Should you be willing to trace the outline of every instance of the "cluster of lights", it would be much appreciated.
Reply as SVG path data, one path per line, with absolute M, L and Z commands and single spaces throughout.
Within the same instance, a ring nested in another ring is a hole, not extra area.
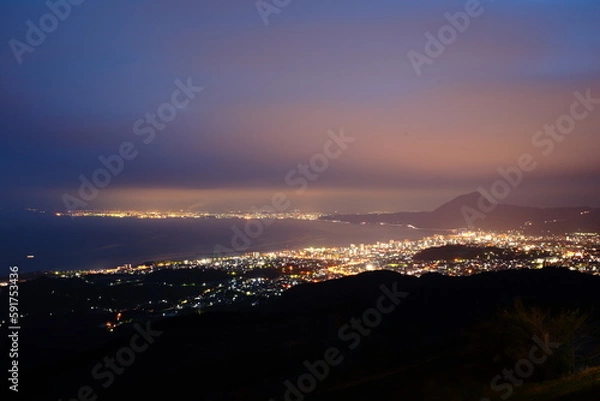
M 233 211 L 216 213 L 192 211 L 148 211 L 126 210 L 76 210 L 65 212 L 55 212 L 54 215 L 58 217 L 92 217 L 115 218 L 157 219 L 203 219 L 207 218 L 216 219 L 233 219 L 258 220 L 262 219 L 277 220 L 287 219 L 304 220 L 317 220 L 324 214 L 313 212 L 301 212 L 296 210 L 282 213 L 270 213 L 258 211 L 249 212 L 241 211 Z
M 341 247 L 312 247 L 294 250 L 283 250 L 275 252 L 251 252 L 241 256 L 177 261 L 167 261 L 151 265 L 133 266 L 129 264 L 106 269 L 48 272 L 56 278 L 78 278 L 92 284 L 95 279 L 94 275 L 110 275 L 108 286 L 125 285 L 143 286 L 145 281 L 142 276 L 164 269 L 177 270 L 183 269 L 218 270 L 227 273 L 227 279 L 209 283 L 192 282 L 179 284 L 163 282 L 158 285 L 190 287 L 192 293 L 180 299 L 164 300 L 158 299 L 126 309 L 113 305 L 88 304 L 86 307 L 92 310 L 116 313 L 115 317 L 104 324 L 107 330 L 114 331 L 118 326 L 131 322 L 132 316 L 171 316 L 194 308 L 199 313 L 208 308 L 246 302 L 255 305 L 262 299 L 280 295 L 290 288 L 302 283 L 324 281 L 364 272 L 385 269 L 408 275 L 419 276 L 431 272 L 454 276 L 464 276 L 483 272 L 527 268 L 538 268 L 548 265 L 556 265 L 586 273 L 600 275 L 600 235 L 591 233 L 574 233 L 566 235 L 540 236 L 528 236 L 516 231 L 501 233 L 475 232 L 460 232 L 447 235 L 437 235 L 417 240 L 393 240 L 371 244 L 352 244 Z M 510 250 L 509 257 L 501 257 L 493 252 L 472 259 L 436 260 L 415 260 L 414 256 L 422 250 L 447 245 L 475 246 L 484 249 L 488 247 Z M 7 282 L 0 282 L 0 286 L 6 286 Z

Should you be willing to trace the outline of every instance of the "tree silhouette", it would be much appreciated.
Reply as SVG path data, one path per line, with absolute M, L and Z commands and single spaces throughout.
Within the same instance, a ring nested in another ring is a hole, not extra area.
M 561 309 L 555 312 L 550 308 L 537 305 L 526 306 L 521 299 L 517 297 L 510 308 L 500 309 L 494 318 L 477 325 L 468 333 L 470 355 L 478 361 L 476 365 L 482 368 L 483 374 L 498 373 L 503 369 L 513 367 L 517 361 L 529 358 L 529 352 L 536 344 L 534 338 L 544 341 L 561 344 L 543 364 L 538 365 L 531 380 L 538 381 L 556 378 L 566 374 L 570 374 L 590 364 L 590 359 L 597 350 L 592 347 L 597 341 L 588 313 L 577 309 Z

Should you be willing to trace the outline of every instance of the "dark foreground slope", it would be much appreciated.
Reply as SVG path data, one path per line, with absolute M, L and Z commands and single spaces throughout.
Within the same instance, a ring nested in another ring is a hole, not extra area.
M 569 376 L 560 376 L 598 363 L 594 328 L 598 326 L 597 312 L 600 308 L 600 278 L 560 269 L 545 269 L 498 272 L 458 278 L 430 275 L 417 278 L 386 271 L 371 272 L 338 280 L 294 287 L 280 298 L 258 307 L 241 313 L 196 315 L 152 322 L 152 329 L 162 331 L 145 350 L 135 354 L 135 360 L 111 381 L 108 375 L 98 378 L 92 372 L 98 363 L 117 354 L 126 357 L 122 347 L 129 345 L 133 332 L 124 333 L 110 345 L 88 353 L 65 356 L 59 360 L 47 361 L 42 368 L 23 371 L 24 383 L 36 383 L 23 389 L 35 393 L 26 399 L 76 399 L 82 385 L 90 385 L 82 394 L 102 400 L 140 399 L 147 400 L 384 400 L 479 400 L 483 395 L 495 400 L 508 393 L 508 384 L 500 391 L 490 390 L 490 381 L 505 368 L 513 369 L 518 361 L 529 357 L 529 351 L 536 343 L 532 337 L 548 335 L 550 342 L 567 337 L 582 346 L 559 348 L 525 380 L 523 386 L 512 386 L 512 399 L 520 400 L 518 391 L 531 390 L 553 380 L 569 380 Z M 597 400 L 600 393 L 600 378 L 596 375 L 583 381 L 560 399 Z M 588 317 L 587 326 L 578 327 L 574 336 L 568 337 L 578 318 L 585 313 Z M 530 400 L 555 400 L 547 391 L 538 390 Z M 361 320 L 360 327 L 351 323 L 353 318 Z

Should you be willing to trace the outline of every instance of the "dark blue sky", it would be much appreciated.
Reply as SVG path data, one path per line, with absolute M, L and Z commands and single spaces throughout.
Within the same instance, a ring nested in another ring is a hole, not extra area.
M 71 8 L 71 13 L 33 52 L 23 54 L 20 65 L 10 46 L 11 38 L 26 43 L 27 20 L 36 23 L 49 11 L 43 0 L 6 0 L 0 6 L 0 36 L 5 42 L 0 57 L 0 99 L 2 127 L 0 207 L 22 206 L 64 209 L 63 194 L 77 195 L 81 174 L 89 178 L 101 165 L 97 157 L 115 154 L 123 142 L 132 142 L 139 154 L 86 206 L 90 209 L 108 207 L 143 207 L 224 209 L 266 204 L 276 190 L 289 193 L 296 206 L 309 209 L 370 210 L 430 209 L 447 198 L 490 185 L 499 178 L 497 169 L 514 165 L 522 153 L 532 154 L 538 164 L 512 192 L 508 202 L 548 205 L 599 204 L 600 104 L 551 150 L 531 143 L 536 132 L 568 112 L 577 90 L 600 98 L 600 2 L 589 0 L 510 0 L 482 1 L 483 12 L 418 75 L 406 54 L 411 50 L 425 54 L 425 32 L 437 33 L 448 22 L 443 15 L 464 10 L 466 1 L 295 0 L 271 16 L 266 27 L 252 0 L 186 1 L 87 1 Z M 324 149 L 328 130 L 341 128 L 355 140 L 301 195 L 285 183 L 286 174 Z M 147 145 L 132 129 L 135 122 L 171 99 L 177 80 L 205 88 Z

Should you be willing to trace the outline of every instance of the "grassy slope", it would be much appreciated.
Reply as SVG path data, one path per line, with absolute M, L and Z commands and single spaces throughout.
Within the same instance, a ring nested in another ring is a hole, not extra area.
M 511 398 L 515 401 L 596 401 L 600 400 L 600 367 L 589 369 L 580 373 L 550 382 L 529 385 L 525 385 Z

